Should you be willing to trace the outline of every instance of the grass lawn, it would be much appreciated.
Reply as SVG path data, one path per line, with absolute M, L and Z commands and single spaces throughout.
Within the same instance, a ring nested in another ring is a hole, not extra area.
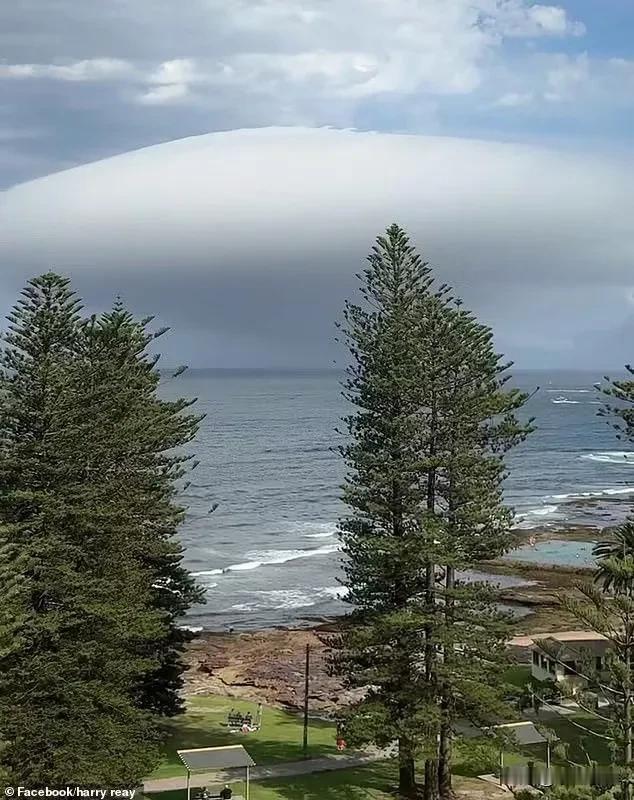
M 343 770 L 280 780 L 267 780 L 251 784 L 250 800 L 395 800 L 389 789 L 395 787 L 398 779 L 396 763 L 392 761 L 373 764 L 349 770 Z M 474 789 L 474 797 L 498 798 L 497 790 L 483 782 L 457 776 L 454 780 L 455 788 Z M 153 800 L 186 800 L 186 794 L 183 790 L 145 796 Z M 236 794 L 241 791 L 237 784 L 233 789 Z
M 279 762 L 299 760 L 303 758 L 303 721 L 301 717 L 278 709 L 264 707 L 261 730 L 252 734 L 230 733 L 226 727 L 227 714 L 232 707 L 241 712 L 255 714 L 255 704 L 221 696 L 193 696 L 188 699 L 186 715 L 168 722 L 170 732 L 163 761 L 150 777 L 155 778 L 183 776 L 185 772 L 176 753 L 177 749 L 188 749 L 235 744 L 243 744 L 252 756 L 255 762 L 261 765 Z M 336 752 L 334 724 L 325 721 L 311 720 L 309 727 L 309 756 L 314 757 L 330 755 Z
M 506 682 L 518 688 L 523 689 L 531 680 L 531 669 L 529 665 L 519 664 L 508 669 L 504 675 L 504 678 Z
M 588 733 L 575 726 L 568 718 L 557 717 L 545 719 L 543 724 L 554 731 L 561 741 L 568 743 L 568 758 L 576 763 L 587 764 L 587 760 L 584 749 L 592 759 L 600 765 L 608 765 L 612 763 L 612 756 L 606 740 Z M 589 729 L 603 734 L 606 729 L 606 723 L 589 715 L 580 713 L 574 715 L 571 719 Z M 552 763 L 567 763 L 554 754 Z
M 250 800 L 393 800 L 393 796 L 384 791 L 398 780 L 394 762 L 383 762 L 350 770 L 343 770 L 285 779 L 271 779 L 251 784 Z M 153 800 L 185 800 L 185 791 L 145 795 Z M 242 792 L 239 785 L 234 785 L 234 793 Z
M 187 712 L 184 716 L 169 722 L 170 733 L 163 761 L 150 777 L 158 779 L 185 775 L 175 750 L 240 743 L 244 745 L 259 765 L 301 760 L 303 756 L 302 744 L 303 728 L 301 716 L 269 707 L 264 709 L 262 727 L 259 732 L 246 735 L 229 733 L 225 724 L 228 711 L 233 707 L 242 712 L 255 712 L 255 704 L 220 696 L 196 696 L 189 698 Z M 385 800 L 385 789 L 397 781 L 395 762 L 382 762 L 359 768 L 277 780 L 268 780 L 253 784 L 252 800 L 282 800 L 286 798 L 361 800 Z M 561 740 L 569 744 L 568 757 L 576 763 L 586 764 L 584 749 L 600 764 L 611 764 L 611 756 L 605 740 L 591 736 L 573 725 L 568 718 L 544 716 L 538 723 L 553 730 Z M 458 780 L 491 771 L 497 764 L 497 753 L 478 752 L 477 740 L 456 742 L 454 757 L 454 772 Z M 327 721 L 311 720 L 309 730 L 309 756 L 317 757 L 335 754 L 335 726 Z M 506 765 L 524 763 L 530 759 L 541 763 L 546 758 L 543 746 L 522 749 L 521 753 L 505 753 Z M 573 719 L 593 730 L 603 732 L 603 722 L 579 713 Z M 526 669 L 518 666 L 507 678 L 509 683 L 525 685 Z M 160 800 L 183 800 L 183 793 L 161 793 Z M 567 763 L 554 752 L 553 763 Z

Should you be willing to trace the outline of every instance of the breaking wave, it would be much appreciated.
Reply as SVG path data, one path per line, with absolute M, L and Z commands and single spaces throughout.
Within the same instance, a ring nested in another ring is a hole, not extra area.
M 618 464 L 630 464 L 634 465 L 634 451 L 605 451 L 603 452 L 591 453 L 582 455 L 581 458 L 587 460 L 603 463 Z
M 253 612 L 265 610 L 288 610 L 312 607 L 325 602 L 342 599 L 348 591 L 344 587 L 325 587 L 304 591 L 296 589 L 252 591 L 253 600 L 232 605 L 228 610 L 242 612 Z
M 553 515 L 558 512 L 558 505 L 545 505 L 540 507 L 520 512 L 515 514 L 514 519 L 513 528 L 530 528 L 535 527 L 539 519 Z
M 296 532 L 308 538 L 315 538 L 317 539 L 334 537 L 337 533 L 337 527 L 336 523 L 330 522 L 298 522 L 292 524 L 291 528 L 292 532 Z
M 599 490 L 566 494 L 558 494 L 550 496 L 550 499 L 562 501 L 567 501 L 590 498 L 594 498 L 609 497 L 634 494 L 634 486 L 629 487 L 611 488 Z
M 341 548 L 337 542 L 313 549 L 303 550 L 287 550 L 256 552 L 249 554 L 253 560 L 230 565 L 224 568 L 205 571 L 192 574 L 196 577 L 219 575 L 228 573 L 254 570 L 269 565 L 277 565 L 301 559 L 326 555 L 337 551 Z

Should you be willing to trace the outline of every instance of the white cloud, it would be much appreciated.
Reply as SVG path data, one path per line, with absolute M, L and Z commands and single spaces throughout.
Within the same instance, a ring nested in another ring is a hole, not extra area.
M 191 96 L 190 88 L 192 83 L 206 80 L 204 76 L 200 75 L 193 59 L 182 58 L 164 62 L 152 73 L 146 78 L 151 87 L 137 97 L 138 102 L 144 105 L 165 105 L 183 101 Z
M 585 26 L 580 22 L 571 20 L 564 8 L 553 6 L 548 6 L 537 4 L 528 9 L 528 18 L 533 21 L 544 34 L 548 34 L 561 36 L 569 34 L 579 36 L 585 34 Z
M 544 99 L 551 102 L 560 102 L 572 99 L 576 90 L 590 79 L 590 71 L 587 53 L 574 58 L 562 56 L 557 58 L 558 64 L 548 71 L 546 78 L 547 88 L 544 94 Z
M 568 16 L 565 10 L 557 6 L 534 5 L 524 0 L 428 0 L 414 3 L 409 0 L 348 0 L 344 5 L 336 0 L 323 0 L 319 3 L 302 0 L 266 0 L 254 3 L 239 2 L 231 4 L 224 23 L 228 32 L 236 32 L 256 42 L 266 42 L 268 47 L 255 50 L 246 46 L 222 59 L 223 73 L 214 73 L 214 80 L 232 85 L 241 84 L 253 91 L 271 92 L 304 83 L 311 91 L 355 99 L 390 93 L 458 94 L 472 92 L 483 80 L 483 66 L 505 37 L 534 37 L 580 33 L 581 29 Z M 355 41 L 354 51 L 349 45 Z
M 523 93 L 513 92 L 508 92 L 500 97 L 491 104 L 493 107 L 512 108 L 516 108 L 529 105 L 534 101 L 534 95 L 530 92 Z
M 154 73 L 151 74 L 148 79 L 150 83 L 162 85 L 165 84 L 188 84 L 197 79 L 197 70 L 196 65 L 193 59 L 184 58 L 163 62 Z
M 185 264 L 192 274 L 210 269 L 209 252 L 218 270 L 257 269 L 257 253 L 274 253 L 282 271 L 291 254 L 320 247 L 327 239 L 334 249 L 365 245 L 376 229 L 397 218 L 450 263 L 471 263 L 481 282 L 504 282 L 530 268 L 526 280 L 537 282 L 615 282 L 626 277 L 629 286 L 634 240 L 628 212 L 632 202 L 632 165 L 517 145 L 444 138 L 348 132 L 323 129 L 270 128 L 216 133 L 146 148 L 8 189 L 0 206 L 0 226 L 4 232 L 1 263 L 50 262 L 74 266 L 103 264 L 151 271 L 162 263 Z
M 261 353 L 293 353 L 294 364 L 302 363 L 302 347 L 322 352 L 332 338 L 332 324 L 375 235 L 394 220 L 406 226 L 423 253 L 487 321 L 494 322 L 504 341 L 535 348 L 533 333 L 544 313 L 553 347 L 594 326 L 596 314 L 616 315 L 612 302 L 624 305 L 634 259 L 634 232 L 630 223 L 634 181 L 632 163 L 627 158 L 607 160 L 585 154 L 484 141 L 329 130 L 272 128 L 209 134 L 138 150 L 14 187 L 0 196 L 0 263 L 7 265 L 0 275 L 0 289 L 11 290 L 50 265 L 71 275 L 79 290 L 134 298 L 140 311 L 163 313 L 174 327 L 197 329 L 202 364 L 211 364 L 206 337 L 225 337 L 229 344 L 255 340 Z
M 129 77 L 134 74 L 133 64 L 125 60 L 110 58 L 94 58 L 63 64 L 0 64 L 0 78 L 13 78 L 17 79 L 36 78 L 44 78 L 63 81 L 95 81 L 117 79 L 124 77 Z
M 567 36 L 581 32 L 579 27 L 560 6 L 535 4 L 526 0 L 320 0 L 192 0 L 197 29 L 208 34 L 206 52 L 183 39 L 184 53 L 176 59 L 134 58 L 130 61 L 113 58 L 91 59 L 60 64 L 16 64 L 0 66 L 0 77 L 45 78 L 72 81 L 132 78 L 150 85 L 141 102 L 162 102 L 162 98 L 194 96 L 190 89 L 195 83 L 211 97 L 219 86 L 234 94 L 236 103 L 244 103 L 243 90 L 250 95 L 272 96 L 292 106 L 299 92 L 303 98 L 343 98 L 352 104 L 363 99 L 390 93 L 444 95 L 472 93 L 483 81 L 486 67 L 505 37 Z M 120 22 L 128 24 L 125 33 L 139 26 L 132 10 Z M 139 48 L 152 47 L 152 36 L 148 42 L 139 41 Z M 182 87 L 159 91 L 162 86 Z
M 144 105 L 164 105 L 182 101 L 189 96 L 189 87 L 183 83 L 174 83 L 172 84 L 166 84 L 152 88 L 138 96 L 138 102 Z

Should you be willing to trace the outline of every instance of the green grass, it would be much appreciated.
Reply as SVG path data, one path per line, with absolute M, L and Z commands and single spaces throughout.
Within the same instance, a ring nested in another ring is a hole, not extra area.
M 504 678 L 505 682 L 518 688 L 523 689 L 531 680 L 531 670 L 530 666 L 519 664 L 509 668 L 505 673 Z
M 380 762 L 375 764 L 348 770 L 342 770 L 284 779 L 271 779 L 251 784 L 250 800 L 393 800 L 393 795 L 388 794 L 386 790 L 394 786 L 397 780 L 397 772 L 394 762 Z M 152 800 L 186 800 L 186 794 L 183 790 L 145 795 Z M 243 792 L 237 783 L 233 788 L 236 794 Z
M 176 753 L 178 749 L 188 749 L 236 744 L 244 744 L 256 763 L 261 765 L 289 761 L 295 761 L 303 758 L 303 722 L 301 717 L 282 710 L 266 707 L 263 713 L 262 726 L 259 731 L 245 735 L 240 733 L 230 733 L 226 727 L 227 714 L 232 707 L 241 712 L 255 714 L 255 704 L 220 696 L 196 696 L 189 698 L 186 714 L 169 722 L 169 736 L 164 749 L 163 761 L 150 777 L 157 778 L 181 776 L 185 774 L 181 763 Z M 335 753 L 335 726 L 327 721 L 311 720 L 309 726 L 309 757 L 318 757 Z
M 560 717 L 558 718 L 545 720 L 543 725 L 554 731 L 561 741 L 568 743 L 568 758 L 576 763 L 587 764 L 587 760 L 584 750 L 588 753 L 589 757 L 600 765 L 608 765 L 612 763 L 612 756 L 606 740 L 583 731 L 571 723 L 568 718 Z M 606 723 L 586 714 L 575 714 L 571 719 L 591 730 L 601 733 L 605 733 Z M 553 763 L 567 763 L 555 755 L 553 759 Z
M 250 800 L 394 800 L 394 795 L 391 790 L 395 789 L 398 779 L 396 761 L 385 761 L 353 769 L 336 771 L 285 779 L 271 779 L 251 784 L 250 793 Z M 144 795 L 151 800 L 186 800 L 186 792 L 182 790 L 169 792 Z M 453 781 L 456 788 L 476 787 L 480 790 L 487 785 L 457 776 Z M 234 785 L 234 793 L 238 794 L 243 792 L 239 785 Z M 422 773 L 418 772 L 421 780 Z
M 184 771 L 176 753 L 178 749 L 215 746 L 240 743 L 245 746 L 258 765 L 302 760 L 303 727 L 301 716 L 269 707 L 264 709 L 262 727 L 259 732 L 246 735 L 229 733 L 225 724 L 228 711 L 233 707 L 242 712 L 255 712 L 254 703 L 217 696 L 196 696 L 189 699 L 187 714 L 169 723 L 170 733 L 165 749 L 163 761 L 150 777 L 157 778 L 184 776 Z M 283 800 L 287 798 L 362 800 L 384 800 L 384 790 L 396 782 L 396 768 L 392 761 L 350 770 L 343 770 L 285 779 L 263 781 L 253 785 L 251 800 Z M 592 759 L 601 764 L 611 764 L 611 755 L 606 741 L 586 734 L 564 717 L 544 718 L 536 722 L 554 731 L 561 740 L 569 744 L 568 756 L 572 761 L 585 764 L 584 745 Z M 311 720 L 309 728 L 309 757 L 318 757 L 335 754 L 335 726 L 327 721 Z M 490 765 L 479 762 L 473 742 L 455 743 L 454 773 L 458 776 L 472 777 L 490 770 Z M 543 762 L 545 758 L 544 746 L 523 748 L 519 753 L 505 753 L 505 763 Z M 525 685 L 527 672 L 525 667 L 515 667 L 506 676 L 508 682 L 520 686 Z M 603 731 L 603 723 L 586 715 L 578 714 L 572 718 L 592 730 Z M 161 793 L 160 800 L 183 800 L 183 793 Z M 553 753 L 553 764 L 567 762 Z

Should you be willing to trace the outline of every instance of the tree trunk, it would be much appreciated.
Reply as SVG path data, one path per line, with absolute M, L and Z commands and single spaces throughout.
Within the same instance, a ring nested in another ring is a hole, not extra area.
M 438 768 L 438 793 L 441 800 L 452 800 L 455 796 L 452 786 L 451 765 L 453 740 L 450 719 L 445 718 L 441 726 L 440 733 L 439 755 Z M 442 708 L 443 715 L 447 714 L 448 701 L 443 699 Z
M 415 766 L 415 762 L 410 748 L 405 740 L 401 738 L 399 741 L 399 795 L 404 798 L 416 798 Z
M 434 759 L 427 759 L 425 763 L 425 773 L 424 796 L 424 800 L 438 800 L 438 788 L 437 761 Z
M 433 640 L 433 626 L 431 622 L 435 608 L 435 563 L 429 561 L 426 566 L 426 588 L 425 597 L 426 611 L 428 618 L 425 628 L 425 663 L 426 680 L 429 686 L 435 682 L 436 664 L 436 657 L 435 644 Z M 424 795 L 425 800 L 438 800 L 438 766 L 437 759 L 428 758 L 425 763 L 425 772 Z M 437 408 L 435 391 L 432 391 L 431 405 L 430 436 L 429 456 L 433 458 L 436 454 L 437 446 Z M 427 473 L 427 496 L 426 501 L 427 511 L 433 514 L 435 510 L 436 498 L 436 469 L 433 465 Z
M 627 670 L 624 691 L 624 757 L 626 776 L 626 781 L 623 794 L 624 800 L 634 800 L 634 795 L 632 783 L 633 736 L 632 703 L 632 692 L 631 688 L 632 668 L 632 659 L 629 644 L 632 639 L 632 627 L 629 623 L 629 617 L 626 621 L 627 633 L 627 643 L 625 651 L 625 663 Z M 630 597 L 631 599 L 631 591 L 629 591 Z
M 453 717 L 451 705 L 451 698 L 448 694 L 446 689 L 443 689 L 441 703 L 442 724 L 440 728 L 438 774 L 438 787 L 440 800 L 451 800 L 455 797 L 452 787 L 451 769 L 452 747 L 453 743 L 452 738 L 453 734 L 451 725 Z M 451 566 L 447 566 L 445 584 L 447 592 L 445 599 L 445 613 L 447 629 L 453 624 L 453 600 L 451 596 L 455 582 L 455 569 Z M 444 659 L 446 667 L 450 664 L 453 654 L 445 650 Z

